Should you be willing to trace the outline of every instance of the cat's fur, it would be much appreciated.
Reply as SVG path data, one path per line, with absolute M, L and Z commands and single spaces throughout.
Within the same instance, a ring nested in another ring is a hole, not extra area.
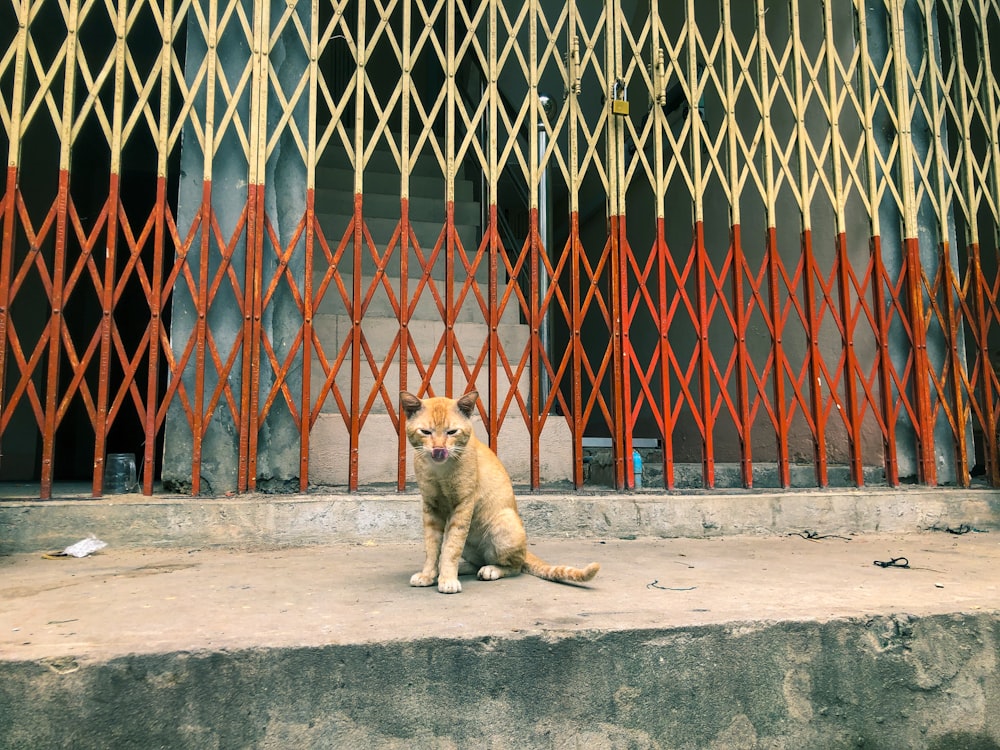
M 475 436 L 470 418 L 479 397 L 474 390 L 457 400 L 439 397 L 422 400 L 405 391 L 400 394 L 401 407 L 406 416 L 406 430 L 409 441 L 415 447 L 415 472 L 423 500 L 423 523 L 426 557 L 423 569 L 411 577 L 410 586 L 432 586 L 436 582 L 441 593 L 460 593 L 459 573 L 477 572 L 479 580 L 493 580 L 525 572 L 549 580 L 567 583 L 581 583 L 591 580 L 599 570 L 599 564 L 593 563 L 582 569 L 548 564 L 527 550 L 526 533 L 518 511 L 510 478 L 497 456 Z

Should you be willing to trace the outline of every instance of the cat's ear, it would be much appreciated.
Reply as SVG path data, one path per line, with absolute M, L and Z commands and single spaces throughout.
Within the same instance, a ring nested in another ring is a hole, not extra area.
M 422 407 L 422 401 L 412 394 L 406 391 L 400 391 L 400 404 L 407 417 L 411 417 L 419 411 Z
M 460 412 L 467 417 L 471 417 L 473 410 L 474 410 L 479 397 L 477 391 L 472 391 L 462 396 L 457 402 L 457 406 Z

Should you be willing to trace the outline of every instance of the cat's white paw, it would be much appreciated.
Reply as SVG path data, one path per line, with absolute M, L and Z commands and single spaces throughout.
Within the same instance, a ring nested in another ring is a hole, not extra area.
M 410 581 L 410 585 L 414 587 L 425 587 L 432 586 L 435 582 L 435 578 L 430 576 L 424 575 L 423 572 L 418 572 L 411 577 Z
M 481 580 L 488 581 L 501 579 L 502 575 L 502 571 L 496 567 L 491 565 L 486 565 L 478 569 L 477 577 Z
M 450 580 L 439 580 L 438 587 L 439 592 L 447 594 L 459 593 L 463 590 L 461 584 L 457 578 Z

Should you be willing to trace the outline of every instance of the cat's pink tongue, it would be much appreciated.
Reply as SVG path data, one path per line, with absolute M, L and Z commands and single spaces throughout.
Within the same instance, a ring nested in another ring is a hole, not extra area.
M 436 461 L 441 462 L 447 459 L 448 455 L 447 449 L 443 448 L 434 448 L 432 451 L 432 458 Z

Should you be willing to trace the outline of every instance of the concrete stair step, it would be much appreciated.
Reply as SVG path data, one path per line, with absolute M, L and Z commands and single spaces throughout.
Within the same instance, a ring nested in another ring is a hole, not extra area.
M 354 175 L 353 170 L 342 166 L 331 166 L 321 163 L 316 166 L 316 190 L 337 189 L 346 190 L 353 195 Z M 401 190 L 401 179 L 398 171 L 382 172 L 367 169 L 364 174 L 363 186 L 365 195 L 384 194 L 399 197 Z M 446 182 L 443 176 L 414 174 L 409 177 L 410 198 L 425 196 L 439 197 L 443 200 L 446 194 Z M 474 201 L 474 187 L 471 181 L 464 179 L 456 179 L 454 186 L 456 204 L 461 201 Z
M 362 276 L 361 286 L 363 298 L 369 298 L 365 319 L 390 318 L 392 327 L 396 325 L 396 313 L 385 286 L 385 282 L 392 288 L 395 301 L 399 304 L 400 278 L 387 276 L 371 291 L 374 276 Z M 411 278 L 408 282 L 408 304 L 411 308 L 411 320 L 442 321 L 442 316 L 429 281 L 418 291 L 419 279 Z M 316 315 L 329 315 L 348 314 L 345 300 L 331 280 L 316 309 Z M 456 323 L 476 322 L 485 325 L 485 317 L 475 295 L 471 289 L 466 295 L 464 302 L 454 313 Z M 519 306 L 516 296 L 512 293 L 501 313 L 501 323 L 507 325 L 521 325 Z M 316 292 L 320 289 L 326 270 L 315 270 L 313 282 Z M 353 275 L 348 273 L 341 276 L 349 295 L 353 294 Z M 444 299 L 445 290 L 441 280 L 434 279 L 434 289 Z M 506 291 L 506 285 L 502 280 L 498 283 L 497 296 L 499 303 Z M 488 288 L 477 279 L 483 299 L 487 298 Z M 457 294 L 464 285 L 465 279 L 460 278 L 455 281 Z M 413 297 L 418 293 L 415 306 Z
M 362 213 L 365 218 L 387 218 L 399 221 L 401 213 L 400 199 L 397 193 L 371 193 L 366 191 L 363 197 Z M 316 188 L 316 202 L 317 212 L 346 216 L 350 215 L 353 204 L 353 194 L 343 185 L 334 188 Z M 425 193 L 409 198 L 410 217 L 411 221 L 436 221 L 443 225 L 445 218 L 445 198 Z M 455 202 L 455 223 L 478 226 L 481 219 L 479 204 L 471 200 Z
M 445 226 L 444 216 L 439 221 L 430 219 L 411 219 L 410 226 L 418 244 L 425 257 L 429 257 L 439 240 L 443 243 L 439 257 L 443 259 L 444 253 L 444 240 L 442 236 Z M 401 220 L 398 215 L 389 217 L 363 215 L 363 221 L 378 251 L 383 252 L 396 232 Z M 338 242 L 345 235 L 352 217 L 348 215 L 318 211 L 316 216 L 329 242 Z M 479 228 L 477 224 L 455 224 L 457 235 L 467 256 L 473 258 L 480 243 Z
M 433 353 L 446 333 L 446 325 L 440 320 L 416 320 L 409 321 L 407 329 L 411 347 L 422 353 L 425 360 Z M 387 353 L 400 332 L 400 328 L 396 319 L 380 319 L 367 317 L 362 321 L 361 329 L 367 344 L 376 356 Z M 340 343 L 353 336 L 353 321 L 349 315 L 337 315 L 319 314 L 314 316 L 314 329 L 322 341 L 330 342 L 339 348 Z M 485 346 L 490 328 L 480 322 L 460 322 L 453 325 L 455 339 L 468 360 L 478 358 L 480 350 Z M 519 358 L 522 351 L 527 347 L 530 336 L 529 326 L 501 324 L 496 328 L 500 346 L 508 353 L 508 357 Z
M 401 170 L 395 154 L 385 142 L 381 141 L 368 153 L 363 168 L 364 172 L 379 172 L 399 175 Z M 444 174 L 442 166 L 433 155 L 424 153 L 411 163 L 408 172 L 412 175 L 443 178 Z M 345 169 L 353 172 L 354 166 L 347 150 L 342 148 L 336 148 L 328 147 L 324 152 L 318 164 L 327 167 Z
M 372 373 L 370 365 L 363 358 L 358 381 L 358 385 L 362 406 L 369 401 L 371 394 L 375 394 L 370 410 L 370 415 L 384 415 L 388 411 L 385 398 L 380 393 L 376 393 L 376 375 Z M 335 398 L 325 390 L 325 377 L 318 357 L 314 357 L 312 364 L 313 377 L 311 395 L 313 407 L 321 403 L 321 413 L 326 414 L 337 414 L 339 419 L 340 408 Z M 401 389 L 400 369 L 398 352 L 379 382 L 394 410 L 398 410 L 398 394 Z M 453 384 L 455 396 L 476 387 L 484 397 L 490 384 L 485 362 L 474 383 L 465 382 L 463 371 L 456 362 L 454 366 Z M 511 382 L 505 370 L 501 367 L 496 372 L 496 388 L 503 399 L 513 388 L 520 390 L 522 399 L 528 404 L 530 391 L 530 382 L 524 374 L 516 384 Z M 344 401 L 349 402 L 351 390 L 351 370 L 349 361 L 336 373 L 335 383 Z M 415 392 L 421 389 L 423 374 L 413 361 L 408 355 L 406 389 Z M 436 367 L 430 381 L 430 392 L 440 396 L 447 392 L 447 383 L 443 367 Z M 469 371 L 474 370 L 474 361 L 479 352 L 463 351 Z M 315 476 L 325 476 L 326 464 L 313 464 L 312 469 Z M 509 417 L 519 420 L 521 415 L 515 404 Z M 420 356 L 426 369 L 433 352 Z M 328 362 L 332 362 L 337 353 L 325 351 Z M 375 363 L 378 370 L 382 371 L 384 359 Z M 517 365 L 512 363 L 512 370 Z
M 820 556 L 851 548 L 852 540 L 805 541 L 797 535 L 805 529 L 863 539 L 900 535 L 902 541 L 944 539 L 951 550 L 968 541 L 1000 553 L 995 534 L 1000 531 L 1000 508 L 993 488 L 875 487 L 856 489 L 662 492 L 616 492 L 598 486 L 576 490 L 553 479 L 537 493 L 516 485 L 519 509 L 531 539 L 649 540 L 698 539 L 717 544 L 740 538 L 795 543 L 795 551 L 814 549 Z M 198 498 L 167 492 L 157 485 L 152 499 L 135 493 L 92 500 L 90 482 L 54 482 L 51 500 L 38 500 L 38 483 L 0 483 L 0 519 L 5 555 L 61 549 L 91 530 L 110 545 L 107 550 L 87 560 L 98 564 L 119 549 L 157 547 L 187 553 L 192 547 L 285 548 L 296 545 L 414 542 L 421 540 L 419 495 L 412 482 L 405 493 L 396 493 L 394 473 L 391 487 L 363 484 L 360 494 L 313 481 L 307 494 L 263 493 Z M 983 580 L 999 596 L 994 567 Z M 945 532 L 964 525 L 976 530 L 960 536 Z M 562 418 L 551 417 L 546 428 L 558 430 Z M 396 453 L 395 429 L 389 448 L 382 446 L 381 452 Z M 0 629 L 0 637 L 18 638 L 13 631 Z M 870 570 L 872 557 L 859 554 L 859 558 Z M 508 451 L 501 445 L 500 456 L 506 463 Z M 374 457 L 365 454 L 358 467 Z M 950 552 L 953 559 L 972 558 Z
M 347 485 L 351 437 L 342 414 L 324 412 L 320 414 L 310 433 L 310 463 L 313 468 L 310 481 L 323 485 Z M 395 483 L 398 470 L 398 438 L 396 428 L 388 414 L 372 412 L 366 419 L 360 431 L 359 454 L 366 458 L 358 464 L 359 480 L 362 484 Z M 565 419 L 554 414 L 545 423 L 540 440 L 540 472 L 544 482 L 558 483 L 571 481 L 572 475 L 572 437 Z M 499 432 L 497 452 L 513 482 L 524 485 L 530 481 L 530 434 L 518 410 L 514 407 L 515 412 L 504 422 Z M 479 439 L 486 441 L 486 433 L 477 413 L 473 419 Z M 412 447 L 406 445 L 410 458 L 407 465 L 412 467 Z M 389 393 L 395 398 L 399 388 Z
M 411 221 L 411 227 L 425 262 L 429 260 L 439 240 L 443 243 L 431 268 L 432 278 L 444 279 L 446 272 L 446 253 L 445 240 L 442 236 L 445 224 L 432 221 Z M 384 254 L 399 224 L 398 218 L 372 217 L 364 220 L 377 253 Z M 350 216 L 326 213 L 318 213 L 317 217 L 331 250 L 338 247 L 350 224 Z M 456 224 L 456 233 L 466 256 L 471 259 L 475 256 L 481 240 L 479 226 Z M 373 274 L 377 268 L 366 243 L 361 252 L 362 272 Z M 410 278 L 421 273 L 420 257 L 411 245 L 408 262 L 411 270 Z M 488 266 L 482 262 L 476 270 L 476 278 L 485 282 L 488 278 Z M 341 263 L 348 266 L 347 271 L 353 271 L 353 257 L 349 245 Z M 394 252 L 398 253 L 399 243 L 397 239 Z M 457 271 L 464 279 L 464 270 Z M 395 268 L 399 267 L 397 258 Z

